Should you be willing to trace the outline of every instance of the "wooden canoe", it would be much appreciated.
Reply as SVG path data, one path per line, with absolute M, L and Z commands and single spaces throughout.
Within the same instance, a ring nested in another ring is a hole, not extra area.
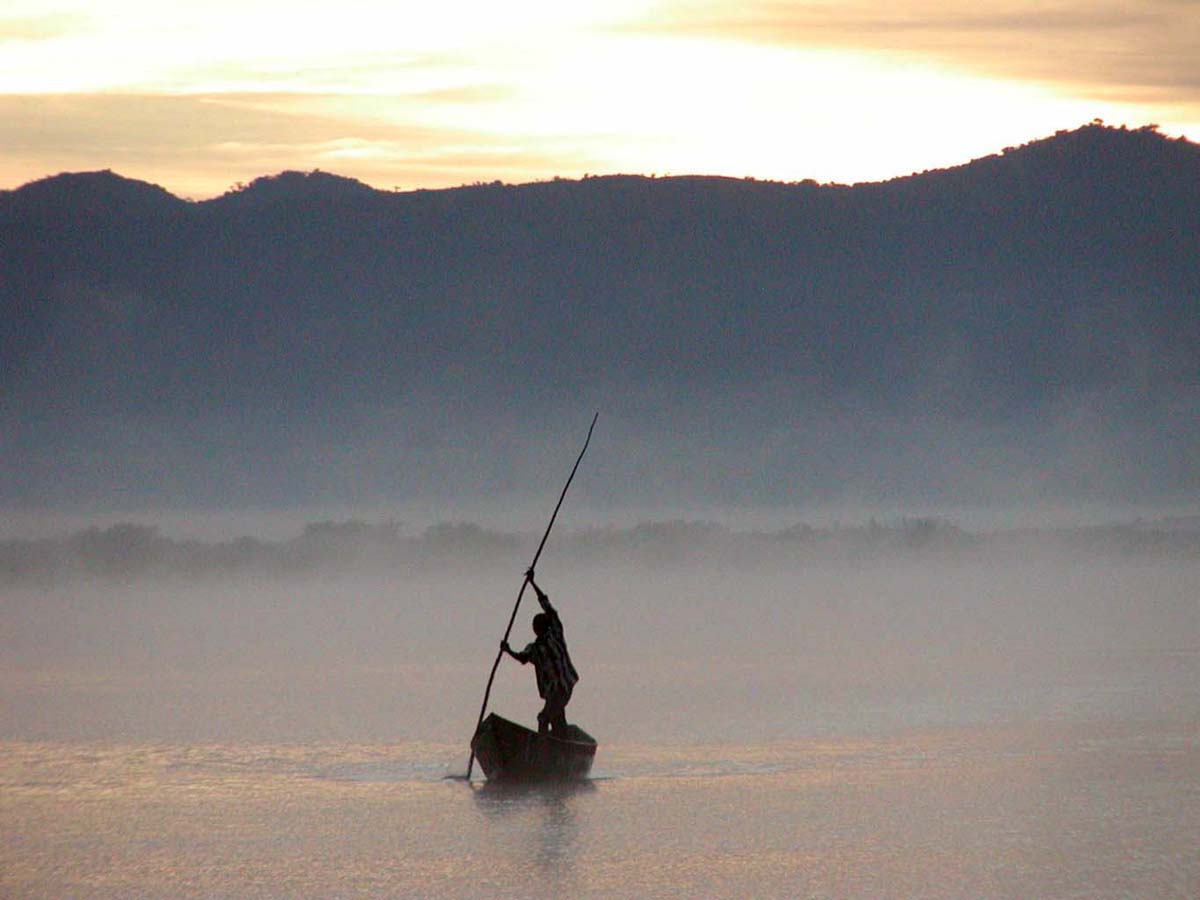
M 481 724 L 471 742 L 471 747 L 487 778 L 492 781 L 567 781 L 587 778 L 597 747 L 595 740 L 576 725 L 568 725 L 568 737 L 562 738 L 540 734 L 492 713 Z

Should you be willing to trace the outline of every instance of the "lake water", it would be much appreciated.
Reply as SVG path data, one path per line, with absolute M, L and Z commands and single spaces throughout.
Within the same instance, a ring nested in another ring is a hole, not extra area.
M 621 746 L 602 750 L 594 780 L 578 786 L 519 790 L 441 780 L 445 770 L 461 764 L 460 751 L 443 745 L 120 745 L 9 743 L 0 748 L 0 815 L 6 836 L 0 851 L 0 894 L 9 898 L 558 897 L 1195 897 L 1200 895 L 1200 734 L 1195 727 L 1161 725 L 1137 728 L 1064 726 L 972 728 L 910 734 L 885 740 L 841 740 L 743 746 Z
M 1196 564 L 981 565 L 856 567 L 771 573 L 666 572 L 576 573 L 558 599 L 583 679 L 569 712 L 602 742 L 592 780 L 574 787 L 510 790 L 443 779 L 465 765 L 465 746 L 507 607 L 486 572 L 431 579 L 203 585 L 73 585 L 6 593 L 0 605 L 0 896 L 7 898 L 617 897 L 1192 898 L 1200 896 L 1200 596 Z M 537 707 L 530 670 L 504 664 L 492 707 L 530 722 Z

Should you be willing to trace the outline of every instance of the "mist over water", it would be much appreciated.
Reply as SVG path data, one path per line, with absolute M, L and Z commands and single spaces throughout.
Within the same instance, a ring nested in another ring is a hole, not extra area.
M 582 679 L 571 706 L 572 717 L 609 741 L 757 741 L 1044 718 L 1195 717 L 1200 702 L 1191 687 L 1200 673 L 1199 561 L 1188 552 L 1162 553 L 1015 543 L 980 546 L 955 529 L 942 547 L 800 544 L 777 547 L 778 538 L 678 523 L 630 530 L 567 532 L 551 544 L 538 576 L 560 610 Z M 23 739 L 336 740 L 460 740 L 469 738 L 486 676 L 516 598 L 532 539 L 463 528 L 437 530 L 404 561 L 388 557 L 390 544 L 370 555 L 326 559 L 311 547 L 302 567 L 268 557 L 271 563 L 159 572 L 72 576 L 6 588 L 3 601 L 4 737 Z M 530 672 L 505 659 L 500 666 L 492 707 L 529 722 L 538 706 Z M 527 595 L 510 639 L 518 646 L 532 639 L 529 622 L 537 604 Z
M 537 577 L 560 611 L 581 677 L 567 714 L 600 740 L 594 780 L 580 789 L 514 792 L 440 781 L 463 763 L 489 670 L 537 537 L 450 525 L 406 538 L 383 526 L 316 525 L 296 539 L 203 544 L 118 528 L 51 543 L 5 544 L 8 578 L 0 603 L 0 826 L 21 838 L 0 850 L 0 893 L 16 897 L 562 896 L 1191 897 L 1199 881 L 1200 802 L 1193 779 L 1200 761 L 1200 563 L 1190 531 L 1127 528 L 982 536 L 935 522 L 757 533 L 683 522 L 561 530 L 549 544 Z M 531 670 L 502 660 L 489 708 L 530 724 L 540 706 Z M 526 595 L 510 641 L 527 642 L 536 601 Z

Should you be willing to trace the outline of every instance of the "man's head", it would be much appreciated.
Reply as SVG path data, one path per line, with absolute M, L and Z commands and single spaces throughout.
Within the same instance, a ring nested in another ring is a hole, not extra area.
M 550 618 L 545 612 L 539 612 L 533 618 L 532 623 L 533 631 L 537 637 L 543 636 L 548 630 L 550 623 Z

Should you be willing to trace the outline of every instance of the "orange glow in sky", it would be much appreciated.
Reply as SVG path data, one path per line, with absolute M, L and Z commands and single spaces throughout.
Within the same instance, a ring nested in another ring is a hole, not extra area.
M 404 4 L 377 0 L 216 0 L 179 4 L 133 0 L 8 0 L 0 18 L 0 189 L 59 172 L 109 168 L 196 198 L 222 193 L 234 183 L 287 169 L 323 169 L 387 188 L 441 187 L 496 179 L 513 182 L 616 172 L 748 176 L 764 179 L 857 182 L 952 165 L 1098 118 L 1135 127 L 1153 122 L 1168 134 L 1200 139 L 1200 99 L 1194 88 L 1200 56 L 1200 17 L 1193 4 L 1156 0 L 1045 3 L 1040 0 L 909 0 L 846 2 L 554 2 Z

